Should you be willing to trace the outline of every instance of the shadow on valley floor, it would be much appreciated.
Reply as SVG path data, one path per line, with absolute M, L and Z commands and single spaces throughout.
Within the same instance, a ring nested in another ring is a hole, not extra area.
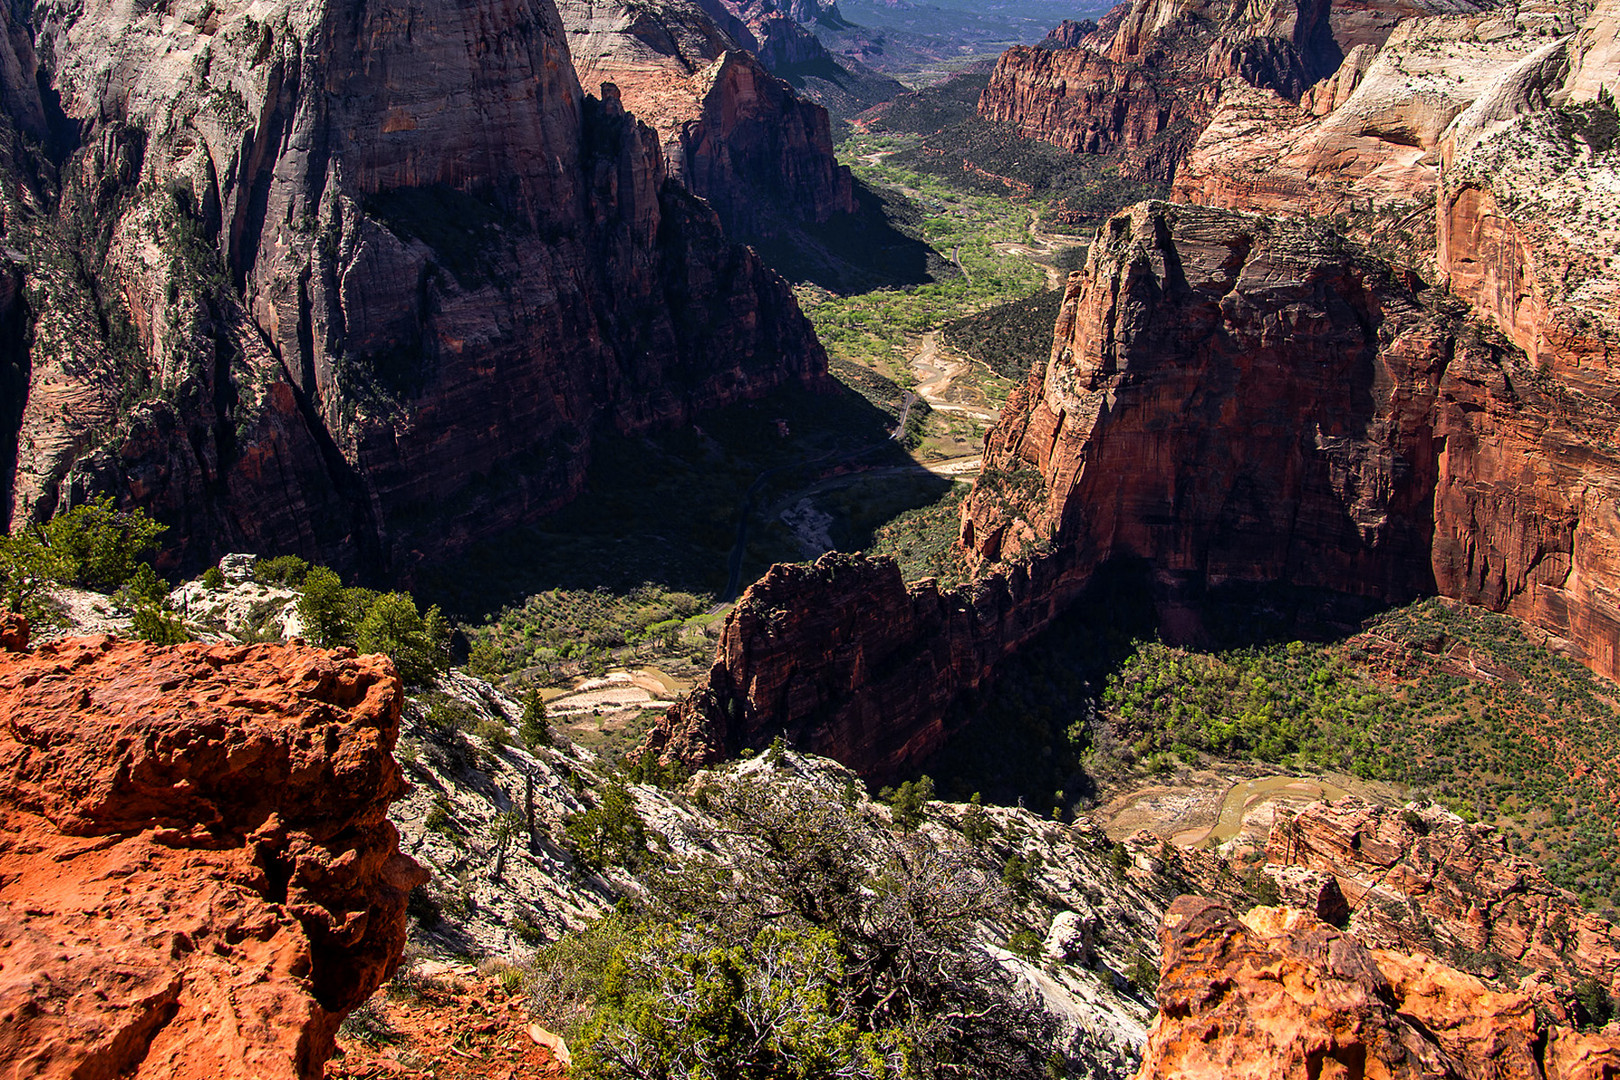
M 1084 808 L 1098 794 L 1099 784 L 1138 767 L 1157 771 L 1165 760 L 1145 760 L 1162 751 L 1187 757 L 1206 752 L 1280 761 L 1298 746 L 1298 733 L 1273 711 L 1245 718 L 1228 733 L 1223 717 L 1198 714 L 1195 732 L 1164 725 L 1147 746 L 1138 746 L 1145 728 L 1159 722 L 1151 710 L 1116 710 L 1107 693 L 1153 649 L 1198 656 L 1261 655 L 1302 642 L 1315 651 L 1345 641 L 1386 607 L 1326 590 L 1278 586 L 1221 590 L 1194 598 L 1179 594 L 1170 602 L 1148 564 L 1121 560 L 1098 571 L 1089 590 L 1045 632 L 1003 664 L 992 684 L 958 703 L 947 726 L 957 733 L 921 771 L 933 776 L 947 797 L 980 792 L 987 801 L 1010 804 L 1019 801 L 1041 812 Z M 1171 625 L 1179 626 L 1184 648 L 1164 645 Z M 1188 714 L 1184 702 L 1168 703 L 1176 720 Z
M 817 496 L 815 508 L 830 517 L 830 535 L 837 547 L 867 547 L 875 530 L 894 516 L 941 499 L 952 483 L 925 471 L 891 435 L 897 416 L 851 388 L 829 379 L 830 389 L 784 388 L 760 400 L 708 413 L 687 427 L 643 437 L 605 436 L 596 442 L 584 492 L 571 505 L 531 526 L 513 531 L 419 574 L 416 591 L 459 619 L 473 624 L 545 590 L 602 590 L 623 595 L 648 582 L 712 601 L 725 593 L 743 507 L 751 504 L 739 575 L 742 586 L 753 581 L 774 561 L 798 561 L 809 556 L 793 529 L 766 513 L 795 502 L 800 491 L 841 473 L 860 477 L 841 487 L 840 498 Z M 851 485 L 864 497 L 847 497 Z
M 1537 861 L 1553 881 L 1597 910 L 1620 904 L 1620 793 L 1611 762 L 1620 754 L 1620 691 L 1509 617 L 1439 597 L 1384 608 L 1317 589 L 1253 589 L 1204 597 L 1199 642 L 1185 647 L 1164 643 L 1150 574 L 1141 566 L 1112 567 L 1068 614 L 1003 667 L 992 687 L 956 707 L 957 734 L 925 768 L 945 798 L 982 792 L 985 800 L 1068 814 L 1091 809 L 1098 796 L 1170 782 L 1189 766 L 1216 770 L 1235 765 L 1281 774 L 1333 774 L 1402 785 L 1416 798 L 1442 802 L 1466 820 L 1489 822 L 1502 832 L 1511 850 Z
M 820 225 L 801 226 L 780 236 L 749 241 L 767 264 L 791 281 L 812 283 L 843 295 L 868 292 L 880 288 L 900 288 L 956 278 L 961 273 L 921 237 L 925 215 L 913 200 L 892 189 L 875 189 L 855 179 L 856 213 L 839 215 Z

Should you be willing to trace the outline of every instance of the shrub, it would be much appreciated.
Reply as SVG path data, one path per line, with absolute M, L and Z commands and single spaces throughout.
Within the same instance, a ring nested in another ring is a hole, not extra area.
M 546 935 L 544 929 L 521 914 L 512 917 L 508 924 L 517 938 L 526 945 L 533 947 L 538 947 L 546 941 Z
M 149 518 L 142 510 L 117 511 L 107 497 L 70 510 L 42 525 L 21 524 L 9 535 L 0 537 L 0 603 L 42 625 L 53 620 L 46 601 L 51 582 L 60 582 L 109 593 L 127 584 L 143 567 L 142 588 L 150 591 L 152 582 L 161 580 L 141 559 L 156 546 L 156 539 L 167 528 Z
M 1027 929 L 1022 929 L 1012 934 L 1008 940 L 1007 947 L 1009 951 L 1028 960 L 1034 960 L 1040 955 L 1042 942 L 1039 936 Z
M 1156 991 L 1159 980 L 1158 968 L 1144 950 L 1138 949 L 1134 956 L 1129 980 L 1143 993 L 1150 995 Z
M 201 581 L 204 587 L 211 590 L 219 590 L 225 586 L 225 580 L 222 572 L 217 565 L 208 568 L 202 576 Z
M 879 796 L 892 806 L 894 825 L 905 831 L 914 831 L 923 821 L 925 804 L 934 797 L 934 786 L 931 777 L 924 776 L 915 781 L 903 782 L 898 789 L 884 789 Z
M 345 601 L 345 590 L 339 577 L 334 571 L 324 567 L 314 567 L 309 570 L 302 584 L 302 594 L 297 602 L 297 610 L 303 622 L 306 637 L 315 644 L 329 648 L 344 644 L 349 640 L 348 610 Z
M 253 569 L 253 579 L 260 584 L 299 588 L 303 586 L 312 566 L 305 560 L 293 554 L 256 560 Z
M 190 640 L 190 635 L 180 620 L 157 605 L 143 604 L 134 609 L 132 617 L 132 630 L 137 638 L 157 645 L 174 645 Z
M 1575 997 L 1583 1022 L 1583 1026 L 1601 1027 L 1607 1023 L 1613 1014 L 1613 1003 L 1607 988 L 1598 978 L 1586 977 L 1579 981 L 1574 988 Z
M 524 745 L 532 750 L 553 744 L 553 736 L 546 719 L 546 709 L 543 698 L 538 690 L 531 690 L 525 699 L 518 734 Z
M 111 498 L 105 496 L 56 516 L 44 528 L 45 542 L 59 554 L 64 581 L 87 589 L 111 593 L 131 579 L 144 556 L 156 548 L 157 538 L 168 529 L 139 510 L 117 511 Z
M 993 830 L 983 807 L 980 793 L 975 792 L 970 799 L 970 805 L 963 818 L 961 830 L 965 839 L 972 845 L 981 845 L 989 839 Z
M 645 826 L 636 808 L 634 798 L 621 780 L 609 785 L 596 805 L 569 818 L 565 825 L 566 845 L 576 861 L 590 869 L 601 869 L 612 864 L 634 869 L 644 862 L 647 856 Z

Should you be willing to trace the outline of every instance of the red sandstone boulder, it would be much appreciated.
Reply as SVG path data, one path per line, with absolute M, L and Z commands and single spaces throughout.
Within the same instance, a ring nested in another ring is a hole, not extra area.
M 34 1077 L 317 1077 L 333 1048 L 337 1023 L 390 975 L 404 944 L 406 895 L 425 875 L 399 848 L 385 810 L 404 785 L 392 755 L 403 694 L 388 660 L 296 645 L 161 647 L 100 637 L 57 641 L 32 652 L 0 654 L 0 1073 Z

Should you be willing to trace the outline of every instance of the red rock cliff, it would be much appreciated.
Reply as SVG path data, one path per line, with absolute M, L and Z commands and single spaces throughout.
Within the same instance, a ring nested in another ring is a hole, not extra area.
M 938 749 L 947 735 L 945 716 L 949 703 L 984 680 L 1003 656 L 1048 624 L 1071 593 L 1073 582 L 1066 558 L 1035 559 L 955 590 L 942 590 L 930 579 L 907 585 L 893 560 L 829 553 L 810 566 L 778 564 L 742 595 L 723 627 L 713 667 L 704 682 L 660 720 L 643 751 L 693 765 L 709 764 L 782 735 L 797 749 L 837 758 L 873 780 L 887 780 Z
M 404 785 L 392 752 L 401 706 L 401 686 L 387 659 L 295 646 L 153 646 L 104 638 L 68 639 L 25 653 L 19 626 L 0 627 L 0 982 L 0 1070 L 35 1077 L 319 1078 L 342 1015 L 368 997 L 395 968 L 406 937 L 406 893 L 426 876 L 401 852 L 385 810 Z
M 638 431 L 824 372 L 825 358 L 786 285 L 724 236 L 712 211 L 668 179 L 656 136 L 610 101 L 582 97 L 552 0 L 379 8 L 335 0 L 306 6 L 214 5 L 207 14 L 92 7 L 13 29 L 38 38 L 45 79 L 84 138 L 65 164 L 60 197 L 19 167 L 7 179 L 6 244 L 27 248 L 31 323 L 27 402 L 18 426 L 12 517 L 45 515 L 71 497 L 107 490 L 173 524 L 171 560 L 196 567 L 225 550 L 290 550 L 341 564 L 387 568 L 438 555 L 556 506 L 579 488 L 594 432 Z
M 771 75 L 743 46 L 695 5 L 669 0 L 654 7 L 584 0 L 564 0 L 558 6 L 569 37 L 569 51 L 584 87 L 614 82 L 626 109 L 657 130 L 671 175 L 714 207 L 729 232 L 740 237 L 762 237 L 789 231 L 798 224 L 824 222 L 855 207 L 851 174 L 835 160 L 827 110 L 798 96 L 790 85 Z
M 1620 982 L 1620 930 L 1585 911 L 1577 898 L 1551 885 L 1530 861 L 1511 855 L 1500 835 L 1486 825 L 1469 825 L 1444 810 L 1402 811 L 1350 799 L 1313 805 L 1274 824 L 1265 853 L 1270 868 L 1294 868 L 1331 876 L 1350 907 L 1348 930 L 1364 943 L 1449 957 L 1489 954 L 1488 964 L 1511 981 L 1527 971 L 1568 988 L 1584 977 L 1597 978 L 1613 990 Z
M 978 105 L 981 119 L 1013 123 L 1020 134 L 1073 151 L 1117 157 L 1126 171 L 1143 178 L 1168 181 L 1208 120 L 1221 92 L 1220 80 L 1231 75 L 1294 100 L 1341 59 L 1327 23 L 1328 3 L 1309 0 L 1268 9 L 1220 0 L 1136 0 L 1115 9 L 1098 29 L 1072 48 L 1016 47 L 1001 55 Z

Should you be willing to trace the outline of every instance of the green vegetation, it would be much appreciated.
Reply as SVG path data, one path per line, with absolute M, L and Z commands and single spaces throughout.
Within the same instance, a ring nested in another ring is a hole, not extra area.
M 59 583 L 105 593 L 117 593 L 120 602 L 136 613 L 138 634 L 154 641 L 186 640 L 176 621 L 164 614 L 168 587 L 145 559 L 156 549 L 158 539 L 167 528 L 139 510 L 119 511 L 108 496 L 63 512 L 44 524 L 22 524 L 8 536 L 0 536 L 0 600 L 8 610 L 22 613 L 37 625 L 53 625 L 57 616 L 48 599 L 50 587 Z
M 286 555 L 259 559 L 254 562 L 253 579 L 259 584 L 292 588 L 300 588 L 304 586 L 305 580 L 311 569 L 310 563 L 298 556 Z
M 987 74 L 964 74 L 890 103 L 871 130 L 888 137 L 894 165 L 916 172 L 931 174 L 962 190 L 1040 199 L 1046 206 L 1045 221 L 1073 232 L 1134 202 L 1167 194 L 1164 187 L 1122 175 L 1116 163 L 1103 156 L 1072 153 L 1019 135 L 1012 124 L 983 121 L 976 116 L 979 94 L 988 83 Z
M 967 484 L 959 485 L 938 502 L 903 514 L 879 529 L 869 550 L 873 554 L 889 555 L 896 559 L 906 580 L 910 581 L 933 576 L 946 589 L 960 582 L 962 573 L 953 545 L 959 533 L 961 503 L 967 492 Z
M 926 213 L 920 236 L 936 251 L 959 262 L 962 273 L 943 280 L 902 288 L 886 288 L 840 298 L 823 292 L 800 292 L 807 313 L 830 356 L 875 370 L 905 387 L 911 384 L 910 360 L 915 337 L 971 312 L 1027 295 L 1042 286 L 1044 274 L 1024 257 L 996 250 L 994 244 L 1027 242 L 1030 209 L 997 194 L 964 192 L 922 173 L 856 161 L 853 169 L 872 185 L 899 191 L 917 202 Z M 841 158 L 849 161 L 860 154 L 867 144 L 856 138 L 839 149 Z
M 1620 785 L 1608 763 L 1620 745 L 1620 695 L 1578 663 L 1530 643 L 1516 620 L 1433 598 L 1372 617 L 1352 636 L 1321 643 L 1288 640 L 1199 652 L 1152 641 L 1151 609 L 1143 585 L 1121 584 L 1112 593 L 1091 597 L 1010 663 L 993 688 L 961 715 L 962 728 L 928 769 L 958 799 L 977 789 L 1006 803 L 1020 797 L 1034 810 L 1088 798 L 1100 781 L 1125 782 L 1208 759 L 1260 761 L 1283 771 L 1334 772 L 1407 785 L 1416 797 L 1440 801 L 1467 820 L 1486 821 L 1501 830 L 1511 849 L 1541 864 L 1551 881 L 1599 910 L 1620 904 Z
M 569 818 L 565 825 L 566 845 L 577 863 L 589 869 L 601 869 L 611 865 L 633 870 L 643 865 L 648 858 L 646 829 L 628 789 L 622 781 L 611 782 L 592 807 Z
M 557 1019 L 575 1052 L 574 1074 L 586 1078 L 925 1078 L 972 1075 L 1034 1080 L 1045 1076 L 1054 1023 L 1019 991 L 1008 973 L 971 944 L 975 924 L 1003 910 L 1007 895 L 968 851 L 935 847 L 919 835 L 875 828 L 856 805 L 809 785 L 752 775 L 710 782 L 698 796 L 715 821 L 712 838 L 737 854 L 732 862 L 705 855 L 659 856 L 641 880 L 651 896 L 642 909 L 623 903 L 617 913 L 540 951 L 529 979 L 537 1011 Z
M 934 785 L 932 779 L 925 775 L 914 781 L 905 781 L 897 788 L 883 788 L 878 797 L 892 807 L 894 824 L 903 831 L 912 832 L 922 823 L 924 809 L 927 803 L 934 798 Z
M 310 567 L 305 574 L 297 607 L 309 640 L 326 647 L 351 646 L 363 653 L 384 653 L 392 659 L 406 684 L 426 684 L 449 665 L 450 625 L 435 605 L 420 613 L 413 597 L 403 592 L 378 593 L 369 589 L 343 586 L 338 574 L 326 567 Z

